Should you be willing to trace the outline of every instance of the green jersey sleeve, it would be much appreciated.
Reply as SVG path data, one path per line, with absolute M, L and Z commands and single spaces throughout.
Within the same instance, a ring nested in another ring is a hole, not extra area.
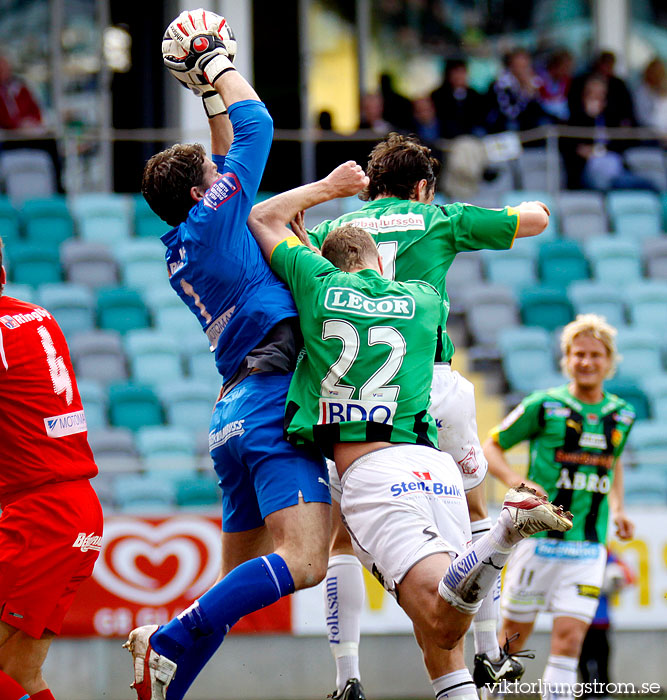
M 320 286 L 317 281 L 320 275 L 338 271 L 336 267 L 327 260 L 301 243 L 297 236 L 289 236 L 276 245 L 271 254 L 270 263 L 271 268 L 282 281 L 286 283 L 295 298 L 304 299 L 316 287 Z
M 499 425 L 492 429 L 490 434 L 493 439 L 502 449 L 506 450 L 523 441 L 528 440 L 541 430 L 543 422 L 543 394 L 533 394 L 527 397 L 508 414 Z
M 312 244 L 320 248 L 329 232 L 334 229 L 332 227 L 333 222 L 330 219 L 319 224 L 314 228 L 307 232 L 310 238 Z
M 445 206 L 454 236 L 454 244 L 457 252 L 472 251 L 483 249 L 498 250 L 505 250 L 512 247 L 519 226 L 519 213 L 517 209 L 507 206 L 502 209 L 489 209 L 461 203 L 454 203 Z

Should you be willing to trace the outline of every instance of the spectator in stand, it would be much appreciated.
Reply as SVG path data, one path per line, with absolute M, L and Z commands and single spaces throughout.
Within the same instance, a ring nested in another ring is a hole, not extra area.
M 590 77 L 595 77 L 604 82 L 606 86 L 606 115 L 610 122 L 606 125 L 625 126 L 636 126 L 635 112 L 631 95 L 626 82 L 614 74 L 616 58 L 612 52 L 603 50 L 595 60 L 589 72 L 579 76 L 573 80 L 569 95 L 570 109 L 571 114 L 575 114 L 577 106 L 581 104 L 583 89 Z
M 363 94 L 361 97 L 360 108 L 360 129 L 370 129 L 382 137 L 386 136 L 389 132 L 395 130 L 394 126 L 383 117 L 384 111 L 384 100 L 381 93 L 377 92 Z
M 40 109 L 35 99 L 26 84 L 14 75 L 11 65 L 5 56 L 0 55 L 0 129 L 9 130 L 39 126 L 43 123 Z
M 568 100 L 568 94 L 572 80 L 574 61 L 572 54 L 564 49 L 557 49 L 547 57 L 544 69 L 540 74 L 539 102 L 543 110 L 557 122 L 566 123 L 570 115 Z
M 541 80 L 534 70 L 529 52 L 524 49 L 514 49 L 503 58 L 504 68 L 489 90 L 490 109 L 487 118 L 488 131 L 495 133 L 510 130 L 528 130 L 551 121 L 538 102 Z
M 641 125 L 651 127 L 661 132 L 663 136 L 667 136 L 667 76 L 664 64 L 661 59 L 656 57 L 647 64 L 642 74 L 642 79 L 634 94 L 637 118 Z
M 408 131 L 412 128 L 413 118 L 411 101 L 394 90 L 391 76 L 387 74 L 382 74 L 380 80 L 380 90 L 383 100 L 383 111 L 382 115 L 383 119 L 396 127 L 400 131 Z
M 426 95 L 418 98 L 412 102 L 413 112 L 413 127 L 412 131 L 424 142 L 432 147 L 440 137 L 440 128 L 434 104 L 430 96 Z
M 573 126 L 595 127 L 593 138 L 583 139 L 565 139 L 563 143 L 563 151 L 570 188 L 586 188 L 606 191 L 610 189 L 655 189 L 654 185 L 648 180 L 631 172 L 625 167 L 622 155 L 625 145 L 618 141 L 610 141 L 605 128 L 619 126 L 619 114 L 610 110 L 608 102 L 608 82 L 596 75 L 592 75 L 585 81 L 580 104 L 572 103 L 569 124 Z
M 461 59 L 451 59 L 446 62 L 444 73 L 443 82 L 431 95 L 440 125 L 440 133 L 443 138 L 451 139 L 464 135 L 482 136 L 485 132 L 484 124 L 485 108 L 484 100 L 480 94 L 468 85 L 468 71 L 466 61 Z

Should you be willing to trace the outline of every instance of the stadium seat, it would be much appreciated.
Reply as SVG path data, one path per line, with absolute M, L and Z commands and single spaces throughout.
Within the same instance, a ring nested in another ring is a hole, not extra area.
M 19 207 L 25 199 L 36 197 L 49 197 L 55 194 L 57 186 L 54 164 L 49 154 L 39 149 L 24 148 L 0 153 L 0 178 L 4 181 L 7 194 L 14 205 Z
M 77 380 L 77 384 L 81 398 L 86 418 L 87 427 L 88 431 L 97 430 L 108 426 L 107 415 L 107 397 L 106 392 L 100 383 L 89 379 L 83 378 Z
M 511 250 L 503 251 L 493 251 L 485 250 L 480 252 L 483 262 L 487 280 L 493 284 L 500 284 L 510 287 L 514 292 L 537 283 L 537 276 L 536 255 L 530 246 L 522 246 L 522 240 L 515 243 Z M 447 282 L 449 288 L 449 276 Z
M 631 321 L 635 326 L 655 331 L 659 336 L 662 343 L 667 339 L 667 281 L 663 282 L 652 280 L 648 280 L 628 285 L 624 290 L 627 300 Z
M 113 193 L 87 193 L 75 196 L 72 200 L 71 210 L 80 235 L 83 240 L 103 243 L 113 245 L 128 238 L 132 231 L 133 208 L 131 202 L 127 196 Z
M 451 308 L 453 312 L 461 312 L 463 306 L 461 297 L 464 292 L 474 286 L 483 284 L 482 259 L 478 252 L 463 252 L 456 255 L 452 264 L 447 273 L 447 291 L 450 298 Z
M 163 387 L 160 396 L 166 411 L 167 422 L 171 425 L 195 431 L 209 426 L 213 409 L 220 388 L 221 378 L 216 372 L 215 377 L 217 381 L 205 381 L 196 376 L 190 381 L 175 382 Z M 209 364 L 214 366 L 213 357 L 211 354 L 208 358 Z M 206 376 L 211 376 L 213 372 L 209 372 Z
M 642 328 L 625 327 L 619 330 L 617 338 L 617 349 L 622 358 L 617 371 L 619 378 L 627 378 L 638 380 L 643 377 L 659 373 L 663 370 L 660 347 L 660 338 L 655 332 Z
M 112 384 L 109 388 L 109 410 L 110 424 L 114 426 L 125 427 L 135 431 L 142 427 L 163 424 L 163 414 L 161 405 L 157 396 L 150 386 L 128 382 L 121 384 Z
M 634 464 L 646 472 L 661 473 L 665 478 L 667 484 L 667 433 L 664 422 L 654 419 L 640 422 L 633 426 L 628 438 L 628 444 L 631 448 Z
M 118 287 L 120 288 L 106 288 L 98 290 L 97 297 L 98 327 L 102 329 L 115 330 L 123 334 L 131 330 L 150 326 L 150 315 L 139 292 L 133 289 Z
M 186 359 L 187 374 L 194 381 L 198 383 L 206 383 L 213 386 L 219 386 L 221 382 L 221 376 L 218 371 L 215 362 L 215 357 L 208 345 L 198 346 L 191 345 L 188 351 L 185 355 Z
M 170 227 L 154 213 L 146 201 L 142 194 L 138 194 L 133 197 L 134 213 L 134 231 L 136 236 L 140 238 L 154 238 L 159 239 L 160 236 L 169 231 Z
M 538 271 L 540 279 L 543 285 L 559 287 L 564 287 L 575 281 L 589 278 L 589 268 L 588 263 L 578 243 L 571 240 L 559 240 L 543 243 L 540 247 L 538 253 Z
M 606 237 L 597 237 L 586 242 L 586 254 L 592 268 L 595 279 L 621 288 L 628 284 L 641 279 L 642 273 L 640 255 L 638 246 L 627 240 L 619 240 L 608 236 Z
M 633 241 L 638 241 L 659 235 L 662 229 L 660 199 L 656 193 L 642 191 L 631 190 L 627 191 L 612 191 L 607 194 L 607 210 L 611 219 L 613 227 L 618 237 Z
M 643 241 L 642 246 L 642 259 L 643 259 L 647 277 L 656 279 L 667 280 L 667 237 L 660 237 L 656 238 L 650 238 Z
M 170 334 L 150 329 L 140 329 L 127 332 L 125 339 L 125 346 L 131 370 L 131 375 L 134 381 L 150 384 L 156 386 L 169 385 L 182 379 L 184 375 L 176 334 Z
M 127 370 L 125 356 L 119 334 L 113 331 L 94 330 L 88 333 L 77 334 L 69 341 L 70 351 L 77 377 L 95 380 L 105 384 L 127 380 Z
M 120 427 L 107 427 L 103 429 L 91 430 L 88 435 L 89 443 L 101 473 L 114 474 L 132 473 L 136 474 L 140 472 L 142 465 L 136 447 L 133 433 L 129 429 Z
M 74 235 L 74 223 L 63 195 L 54 195 L 53 197 L 28 199 L 24 201 L 21 210 L 21 216 L 23 220 L 26 240 L 35 243 L 57 247 Z
M 652 472 L 639 468 L 628 468 L 624 470 L 624 500 L 627 505 L 642 506 L 665 506 L 667 503 L 667 477 L 663 474 Z
M 605 382 L 604 387 L 605 391 L 618 396 L 631 404 L 635 411 L 637 421 L 647 420 L 650 416 L 650 408 L 649 399 L 642 389 L 638 381 L 631 379 L 614 376 Z
M 114 512 L 116 506 L 114 498 L 114 487 L 115 475 L 105 471 L 101 471 L 91 480 L 91 484 L 98 497 L 104 513 Z
M 579 241 L 606 234 L 609 230 L 609 225 L 605 214 L 604 199 L 601 193 L 590 191 L 562 191 L 559 196 L 559 205 L 562 236 Z
M 197 509 L 209 509 L 220 505 L 221 499 L 221 492 L 219 487 L 216 482 L 212 479 L 204 477 L 199 477 L 195 479 L 180 480 L 175 483 L 176 493 L 176 505 L 182 508 Z
M 667 373 L 662 372 L 655 375 L 649 375 L 641 379 L 641 385 L 650 402 L 650 413 L 653 420 L 660 421 L 664 424 L 667 419 Z
M 123 281 L 126 286 L 142 290 L 167 283 L 168 277 L 165 258 L 165 247 L 159 239 L 154 238 L 132 239 L 119 243 L 115 251 L 116 258 L 122 273 Z
M 121 475 L 114 480 L 114 499 L 117 506 L 122 512 L 134 512 L 142 514 L 149 513 L 162 513 L 172 511 L 175 504 L 175 488 L 172 483 L 161 478 L 147 475 Z
M 519 319 L 516 299 L 511 289 L 503 285 L 484 284 L 471 287 L 464 295 L 464 303 L 466 311 L 466 321 L 475 345 L 495 346 L 500 331 L 505 328 L 518 325 Z
M 636 174 L 641 176 L 649 180 L 655 185 L 657 189 L 663 192 L 667 191 L 667 177 L 664 151 L 659 147 L 638 146 L 629 148 L 625 150 L 623 156 L 630 169 Z
M 171 334 L 185 335 L 191 337 L 198 333 L 205 337 L 201 327 L 196 317 L 182 301 L 172 292 L 173 296 L 176 297 L 176 303 L 172 301 L 169 305 L 158 308 L 154 313 L 155 327 L 159 330 Z
M 539 389 L 543 389 L 563 383 L 564 379 L 556 370 L 552 351 L 550 334 L 543 328 L 519 326 L 502 330 L 498 337 L 498 342 L 501 352 L 501 359 L 504 372 L 511 390 L 526 394 Z
M 144 461 L 144 467 L 147 472 L 157 475 L 161 473 L 170 472 L 169 479 L 194 477 L 196 468 L 194 436 L 191 431 L 181 427 L 160 425 L 152 427 L 142 427 L 137 432 L 136 439 L 138 450 Z
M 89 289 L 83 286 L 69 283 L 61 283 L 57 284 L 45 284 L 40 286 L 38 292 L 39 304 L 53 314 L 68 340 L 76 334 L 93 330 L 95 325 L 95 299 Z
M 616 327 L 626 325 L 625 296 L 620 287 L 592 280 L 582 280 L 569 285 L 567 292 L 569 298 L 573 305 L 575 314 L 585 314 L 594 313 L 605 317 L 608 322 Z
M 520 310 L 522 322 L 528 326 L 540 326 L 550 331 L 565 325 L 573 320 L 574 312 L 565 290 L 551 287 L 540 286 L 522 290 L 519 296 Z
M 82 284 L 94 289 L 116 285 L 119 280 L 118 268 L 111 249 L 105 244 L 73 239 L 65 242 L 61 247 L 61 259 L 66 272 L 67 279 L 73 283 Z
M 549 159 L 549 154 L 546 148 L 524 148 L 517 162 L 521 186 L 526 189 L 531 188 L 547 191 L 551 188 L 551 184 L 548 179 Z M 554 183 L 559 189 L 564 187 L 566 174 L 564 162 L 560 153 L 556 150 L 555 154 L 558 161 L 559 180 Z
M 36 244 L 16 241 L 6 250 L 4 264 L 7 270 L 8 279 L 14 283 L 30 285 L 36 287 L 45 283 L 56 283 L 62 281 L 62 271 L 59 256 L 56 250 Z
M 21 227 L 19 213 L 6 195 L 0 195 L 0 234 L 6 247 L 16 241 L 20 240 Z
M 5 286 L 3 292 L 3 296 L 11 297 L 25 301 L 36 303 L 38 295 L 34 287 L 26 284 L 17 284 L 9 282 Z

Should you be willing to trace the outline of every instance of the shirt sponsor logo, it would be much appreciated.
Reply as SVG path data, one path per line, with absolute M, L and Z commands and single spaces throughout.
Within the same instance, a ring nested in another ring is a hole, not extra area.
M 622 423 L 626 425 L 632 425 L 636 415 L 632 412 L 623 409 L 614 413 L 611 417 L 617 422 Z
M 184 266 L 186 262 L 186 251 L 185 247 L 180 247 L 178 251 L 179 255 L 179 260 L 175 262 L 170 262 L 168 265 L 168 274 L 169 278 Z
M 414 471 L 412 472 L 418 479 L 431 481 L 432 479 L 430 472 L 420 472 Z
M 446 496 L 461 499 L 462 495 L 461 491 L 457 485 L 449 485 L 439 482 L 431 481 L 431 483 L 421 480 L 422 481 L 402 482 L 393 484 L 390 488 L 391 493 L 393 497 L 399 497 L 405 494 L 415 492 L 419 492 L 431 494 L 438 496 Z
M 52 318 L 50 313 L 42 308 L 36 308 L 31 313 L 7 315 L 0 317 L 0 322 L 7 328 L 11 330 L 18 328 L 21 325 L 33 321 L 41 321 L 46 318 Z
M 217 431 L 211 431 L 209 434 L 209 452 L 225 444 L 230 439 L 234 437 L 243 435 L 245 431 L 243 426 L 245 419 L 237 421 L 233 421 L 227 424 Z
M 358 227 L 373 233 L 378 233 L 413 230 L 426 230 L 424 218 L 421 214 L 408 214 L 402 214 L 384 215 L 377 218 L 364 217 L 345 222 L 345 225 Z
M 87 424 L 84 411 L 80 410 L 66 414 L 44 418 L 44 423 L 47 436 L 53 438 L 58 438 L 87 431 Z
M 237 176 L 231 172 L 226 172 L 206 191 L 203 201 L 205 206 L 217 210 L 224 202 L 228 200 L 240 191 L 241 187 Z
M 329 644 L 340 644 L 339 610 L 338 589 L 338 580 L 337 576 L 329 576 L 326 580 L 326 595 L 325 602 L 326 608 L 325 612 L 328 631 Z
M 343 310 L 356 315 L 374 317 L 381 316 L 389 318 L 405 318 L 410 319 L 414 317 L 415 307 L 414 298 L 407 296 L 387 296 L 374 299 L 348 288 L 332 287 L 327 290 L 324 304 L 327 309 L 335 311 Z
M 319 398 L 319 415 L 318 424 L 322 425 L 329 424 L 355 421 L 380 423 L 392 425 L 397 406 L 397 402 L 385 402 L 381 403 L 367 400 L 353 400 Z
M 598 449 L 602 450 L 607 449 L 607 440 L 605 435 L 596 433 L 583 432 L 579 440 L 579 444 L 581 447 Z
M 535 549 L 535 554 L 540 557 L 575 560 L 594 560 L 599 557 L 602 546 L 600 543 L 596 543 L 584 541 L 572 541 L 545 539 L 538 539 Z
M 560 406 L 553 408 L 547 408 L 545 405 L 545 415 L 548 417 L 555 417 L 568 418 L 571 414 L 571 409 L 567 407 Z
M 611 478 L 607 475 L 600 476 L 595 473 L 587 474 L 579 471 L 575 472 L 571 479 L 568 468 L 562 468 L 556 486 L 557 489 L 571 490 L 605 494 L 609 492 L 611 485 Z
M 235 306 L 232 306 L 211 322 L 205 332 L 209 340 L 210 346 L 210 350 L 214 351 L 221 336 L 229 322 L 235 310 Z
M 77 548 L 84 552 L 91 550 L 99 552 L 101 549 L 102 537 L 91 533 L 90 535 L 83 532 L 78 534 L 76 539 L 72 546 L 72 547 Z

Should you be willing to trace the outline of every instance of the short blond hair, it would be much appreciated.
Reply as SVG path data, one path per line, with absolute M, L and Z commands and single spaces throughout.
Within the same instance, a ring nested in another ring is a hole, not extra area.
M 567 356 L 576 337 L 586 335 L 597 339 L 604 345 L 611 360 L 611 368 L 606 378 L 612 377 L 621 358 L 618 354 L 616 344 L 617 329 L 607 322 L 605 317 L 593 313 L 577 315 L 575 320 L 566 325 L 563 329 L 560 340 L 560 346 L 562 354 L 560 365 L 562 372 L 567 375 Z
M 377 260 L 378 254 L 376 245 L 371 235 L 363 229 L 349 225 L 345 225 L 332 230 L 326 237 L 321 248 L 321 254 L 334 265 L 343 271 L 359 270 L 373 264 Z

